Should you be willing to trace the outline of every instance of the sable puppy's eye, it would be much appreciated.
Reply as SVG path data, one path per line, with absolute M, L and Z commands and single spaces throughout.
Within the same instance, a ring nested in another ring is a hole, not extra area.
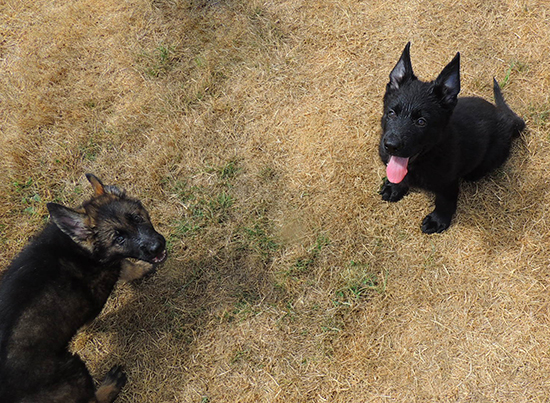
M 387 117 L 393 119 L 397 117 L 397 115 L 395 111 L 391 109 L 387 112 Z
M 138 214 L 132 214 L 128 215 L 128 217 L 131 221 L 137 224 L 140 224 L 144 222 L 144 221 L 143 217 Z
M 417 124 L 415 125 L 422 127 L 426 126 L 427 123 L 426 119 L 425 119 L 421 117 L 422 118 L 418 118 L 415 123 Z
M 115 231 L 114 236 L 114 242 L 119 245 L 123 245 L 124 244 L 126 239 L 124 235 L 124 234 L 119 231 Z

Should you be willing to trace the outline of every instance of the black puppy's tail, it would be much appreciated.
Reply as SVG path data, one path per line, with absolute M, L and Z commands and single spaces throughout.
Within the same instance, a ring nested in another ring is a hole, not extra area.
M 511 121 L 512 125 L 512 137 L 518 137 L 521 131 L 523 131 L 525 127 L 525 123 L 524 120 L 514 113 L 511 108 L 507 105 L 505 101 L 501 91 L 500 86 L 495 78 L 493 78 L 493 86 L 495 102 L 497 109 L 508 116 Z

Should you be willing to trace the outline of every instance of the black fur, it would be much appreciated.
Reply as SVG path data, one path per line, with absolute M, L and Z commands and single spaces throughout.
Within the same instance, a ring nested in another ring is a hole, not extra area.
M 87 175 L 95 190 L 95 195 L 79 209 L 75 210 L 53 203 L 48 204 L 52 221 L 23 250 L 13 261 L 4 274 L 0 286 L 0 403 L 29 402 L 97 402 L 104 403 L 113 401 L 126 381 L 126 377 L 118 367 L 113 368 L 97 391 L 82 359 L 67 350 L 68 344 L 81 326 L 95 318 L 100 312 L 122 272 L 137 270 L 140 274 L 166 258 L 164 238 L 154 230 L 147 213 L 138 200 L 128 198 L 118 188 L 104 186 L 93 175 Z M 136 264 L 126 261 L 127 257 L 142 259 Z M 128 278 L 138 278 L 133 272 Z
M 460 179 L 476 180 L 484 176 L 505 162 L 509 155 L 511 141 L 525 128 L 525 123 L 506 105 L 497 82 L 493 80 L 494 94 L 496 106 L 478 97 L 457 97 L 460 90 L 460 77 L 459 73 L 460 57 L 459 52 L 434 81 L 424 82 L 417 79 L 412 70 L 408 43 L 391 73 L 384 97 L 384 113 L 382 119 L 382 132 L 378 153 L 386 166 L 392 156 L 408 158 L 408 171 L 403 180 L 393 183 L 386 179 L 380 192 L 384 201 L 398 202 L 408 191 L 410 187 L 417 187 L 436 193 L 435 208 L 423 221 L 421 228 L 424 233 L 441 232 L 448 228 L 456 210 Z

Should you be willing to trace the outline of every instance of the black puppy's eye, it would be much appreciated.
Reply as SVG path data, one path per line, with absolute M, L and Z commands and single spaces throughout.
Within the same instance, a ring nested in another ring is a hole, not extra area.
M 393 119 L 397 117 L 397 115 L 395 111 L 390 109 L 387 113 L 387 117 Z
M 416 120 L 416 125 L 420 127 L 422 127 L 426 126 L 427 122 L 426 119 L 425 119 L 421 117 Z
M 123 233 L 119 232 L 120 231 L 115 231 L 114 236 L 114 242 L 119 245 L 123 245 L 124 244 L 126 239 Z

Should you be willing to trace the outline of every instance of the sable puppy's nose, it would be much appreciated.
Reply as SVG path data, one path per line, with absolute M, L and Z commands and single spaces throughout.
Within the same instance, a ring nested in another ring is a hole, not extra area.
M 159 254 L 164 250 L 165 244 L 164 238 L 158 238 L 149 242 L 142 246 L 142 250 L 143 249 L 148 253 L 155 256 Z
M 399 142 L 394 139 L 390 139 L 386 138 L 385 140 L 384 138 L 384 148 L 388 153 L 393 155 L 394 154 L 400 149 L 400 145 Z

